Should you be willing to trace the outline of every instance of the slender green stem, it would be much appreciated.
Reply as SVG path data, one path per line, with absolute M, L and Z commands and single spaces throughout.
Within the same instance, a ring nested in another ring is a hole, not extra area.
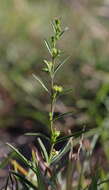
M 53 122 L 54 108 L 54 93 L 53 89 L 54 83 L 54 65 L 55 61 L 53 57 L 52 60 L 52 68 L 51 81 L 51 108 L 50 112 L 51 112 L 50 124 L 51 134 L 51 139 L 53 135 Z
M 52 56 L 52 67 L 51 82 L 51 103 L 50 118 L 50 123 L 51 137 L 51 150 L 50 151 L 49 162 L 51 159 L 54 146 L 55 143 L 53 141 L 54 134 L 54 130 L 53 123 L 54 125 L 53 118 L 54 114 L 55 104 L 56 98 L 54 96 L 54 89 L 53 91 L 54 83 L 54 68 L 55 60 Z

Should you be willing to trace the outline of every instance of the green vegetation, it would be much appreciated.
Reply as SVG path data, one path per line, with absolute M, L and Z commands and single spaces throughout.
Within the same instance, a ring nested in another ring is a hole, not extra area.
M 39 151 L 36 146 L 32 146 L 31 150 L 32 154 L 32 161 L 28 160 L 20 151 L 7 142 L 7 144 L 13 151 L 11 158 L 11 163 L 15 169 L 10 171 L 4 188 L 5 190 L 14 188 L 21 190 L 25 189 L 29 190 L 29 189 L 33 190 L 37 189 L 42 190 L 57 189 L 68 190 L 72 189 L 79 190 L 88 190 L 107 189 L 108 178 L 104 179 L 103 173 L 103 169 L 99 167 L 99 163 L 95 166 L 96 172 L 91 170 L 91 164 L 92 154 L 97 141 L 101 131 L 96 130 L 88 131 L 85 128 L 75 133 L 71 133 L 70 129 L 69 134 L 62 137 L 60 135 L 60 131 L 55 128 L 55 122 L 62 117 L 69 115 L 69 112 L 61 114 L 57 117 L 54 116 L 57 100 L 62 93 L 66 92 L 63 87 L 55 83 L 55 76 L 59 70 L 68 59 L 68 58 L 58 64 L 61 53 L 61 50 L 56 46 L 58 41 L 63 35 L 66 29 L 62 30 L 60 19 L 56 19 L 52 22 L 52 26 L 55 34 L 51 36 L 49 40 L 45 40 L 45 44 L 51 57 L 50 61 L 44 59 L 44 64 L 43 71 L 47 73 L 50 78 L 50 87 L 46 86 L 42 80 L 34 74 L 32 75 L 36 80 L 43 88 L 48 95 L 50 100 L 49 125 L 49 129 L 50 137 L 40 134 L 42 133 L 29 133 L 25 135 L 32 135 L 36 136 L 41 149 L 39 153 Z M 41 136 L 50 142 L 50 148 L 49 153 L 46 148 L 41 139 Z M 26 165 L 26 170 L 14 159 L 15 155 Z M 66 142 L 64 146 L 57 151 L 55 145 L 60 142 Z M 85 137 L 91 136 L 94 135 L 90 143 Z M 61 164 L 62 160 L 66 160 L 66 164 Z M 74 154 L 74 149 L 77 145 L 77 150 Z M 74 175 L 76 169 L 77 175 L 75 179 Z M 2 168 L 4 165 L 4 160 L 0 167 Z M 81 161 L 81 152 L 84 155 Z M 85 175 L 87 171 L 87 178 Z M 64 157 L 67 156 L 67 159 Z
M 108 147 L 109 143 L 108 127 L 109 105 L 109 67 L 108 63 L 109 53 L 108 38 L 109 40 L 108 23 L 108 1 L 93 0 L 81 1 L 71 1 L 61 0 L 52 1 L 48 0 L 44 1 L 26 0 L 5 0 L 0 2 L 0 98 L 0 130 L 3 131 L 16 127 L 25 129 L 22 133 L 27 131 L 29 135 L 34 135 L 40 146 L 40 151 L 36 149 L 33 145 L 31 149 L 32 155 L 32 161 L 29 160 L 10 144 L 14 152 L 1 162 L 0 168 L 4 168 L 11 156 L 14 159 L 15 154 L 26 164 L 26 169 L 14 160 L 11 160 L 14 170 L 10 172 L 5 189 L 8 189 L 8 185 L 12 186 L 16 189 L 31 189 L 42 189 L 46 188 L 68 190 L 73 189 L 78 190 L 89 189 L 108 190 L 109 185 L 108 181 L 109 177 L 109 170 L 108 166 L 109 158 L 109 151 Z M 51 24 L 55 34 L 52 35 L 47 26 L 51 19 L 59 16 L 62 16 L 63 25 L 70 27 L 63 39 L 64 30 L 61 27 L 60 19 L 57 19 Z M 45 146 L 43 139 L 48 142 L 50 149 Z M 44 58 L 43 69 L 39 63 L 43 62 Z M 44 46 L 43 39 L 47 39 Z M 48 52 L 46 51 L 45 46 L 47 46 Z M 30 168 L 28 172 L 27 168 Z

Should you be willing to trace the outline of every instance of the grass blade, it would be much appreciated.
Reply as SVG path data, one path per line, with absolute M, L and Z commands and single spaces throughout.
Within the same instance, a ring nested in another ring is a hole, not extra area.
M 34 78 L 38 81 L 45 90 L 46 91 L 49 93 L 49 91 L 43 82 L 34 74 L 32 74 Z

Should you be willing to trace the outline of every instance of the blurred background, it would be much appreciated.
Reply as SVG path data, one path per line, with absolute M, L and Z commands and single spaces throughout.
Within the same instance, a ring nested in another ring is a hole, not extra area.
M 66 88 L 72 88 L 72 91 L 66 96 L 62 96 L 56 106 L 56 113 L 62 113 L 68 111 L 74 111 L 73 115 L 57 123 L 58 128 L 66 133 L 68 129 L 77 130 L 84 126 L 87 128 L 102 128 L 103 132 L 99 140 L 107 158 L 109 158 L 109 106 L 109 0 L 57 0 L 53 1 L 49 0 L 0 0 L 0 157 L 3 157 L 8 151 L 3 143 L 7 142 L 22 144 L 26 143 L 27 138 L 22 136 L 24 133 L 30 131 L 40 131 L 47 134 L 48 115 L 49 107 L 49 100 L 46 93 L 37 82 L 33 79 L 32 74 L 33 73 L 37 74 L 45 83 L 49 85 L 49 81 L 45 73 L 42 72 L 43 63 L 43 59 L 50 58 L 44 44 L 44 39 L 51 35 L 52 33 L 51 21 L 57 17 L 61 18 L 63 27 L 68 27 L 69 29 L 64 36 L 58 45 L 63 51 L 62 60 L 67 56 L 71 56 L 69 60 L 59 72 L 56 78 L 56 83 L 60 84 Z

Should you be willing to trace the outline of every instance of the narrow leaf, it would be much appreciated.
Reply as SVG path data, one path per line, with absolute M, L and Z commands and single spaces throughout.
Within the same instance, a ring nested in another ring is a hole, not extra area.
M 95 129 L 97 128 L 93 129 L 87 130 L 82 130 L 78 132 L 73 133 L 70 135 L 57 139 L 57 140 L 55 144 L 56 144 L 60 142 L 65 141 L 70 138 L 72 137 L 76 138 L 73 144 L 76 145 L 79 141 L 80 139 L 79 138 L 84 132 L 84 137 L 86 138 L 91 136 L 95 134 L 96 133 L 100 135 L 100 133 L 103 131 L 100 129 Z
M 29 162 L 17 149 L 10 144 L 9 143 L 5 143 L 14 151 L 15 151 L 15 152 L 20 159 L 28 166 L 29 166 Z
M 71 56 L 68 57 L 62 62 L 57 66 L 54 72 L 54 76 L 60 68 L 67 62 L 70 57 Z
M 54 23 L 55 22 L 51 22 L 52 28 L 53 26 L 54 33 L 56 33 L 56 29 Z
M 59 160 L 60 162 L 60 160 L 65 154 L 66 153 L 68 152 L 71 146 L 71 144 L 69 140 L 68 142 L 65 146 L 59 153 L 58 155 L 52 158 L 51 163 L 52 164 L 56 164 Z
M 8 176 L 6 182 L 6 184 L 4 190 L 8 190 L 8 187 L 10 176 Z
M 55 164 L 57 162 L 61 159 L 63 155 L 69 151 L 71 146 L 70 141 L 68 141 L 68 142 L 62 151 L 60 151 L 60 153 L 52 159 L 52 160 L 51 164 Z M 85 132 L 84 137 L 86 137 L 84 138 L 89 137 L 95 134 L 95 133 L 99 133 L 99 134 L 103 131 L 100 129 L 91 129 L 91 130 L 87 132 L 85 131 L 82 130 L 81 135 L 83 131 L 84 132 Z M 73 143 L 73 146 L 77 145 L 80 141 L 80 137 L 79 137 L 75 139 Z M 59 141 L 58 139 L 56 143 L 61 142 L 60 140 L 59 138 Z M 68 137 L 67 135 L 68 138 L 73 136 L 74 135 Z M 63 139 L 60 139 L 62 140 L 63 142 Z
M 66 31 L 68 31 L 69 28 L 67 26 L 60 34 L 59 36 L 61 37 Z
M 15 152 L 10 153 L 6 158 L 3 158 L 5 159 L 1 162 L 0 163 L 0 169 L 2 169 L 8 164 L 12 157 L 13 158 L 15 156 Z
M 40 145 L 44 155 L 46 161 L 48 164 L 49 157 L 48 159 L 48 154 L 44 145 L 40 138 L 38 138 L 38 141 Z
M 55 121 L 59 119 L 67 116 L 71 116 L 72 115 L 74 111 L 70 111 L 72 112 L 66 112 L 62 114 L 61 114 L 53 119 Z
M 60 142 L 66 141 L 68 139 L 72 137 L 75 137 L 76 138 L 81 136 L 82 134 L 88 132 L 86 131 L 81 130 L 81 131 L 73 133 L 70 135 L 57 139 L 56 144 Z
M 10 175 L 10 179 L 12 190 L 14 190 L 14 183 L 11 172 Z
M 29 185 L 30 188 L 36 189 L 36 186 L 34 185 L 27 179 L 23 176 L 16 172 L 12 171 L 10 172 L 17 177 L 26 184 Z
M 45 90 L 46 91 L 49 93 L 49 91 L 43 82 L 34 74 L 32 74 L 34 78 L 38 81 Z
M 19 183 L 16 177 L 14 176 L 13 175 L 15 182 L 16 186 L 15 184 L 15 190 L 19 190 Z
M 40 190 L 46 190 L 47 189 L 45 184 L 44 181 L 44 177 L 41 172 L 41 170 L 39 166 L 37 166 L 37 174 L 38 188 Z
M 43 158 L 41 156 L 38 152 L 36 147 L 34 150 L 33 148 L 33 151 L 36 155 L 36 160 L 35 171 L 34 171 L 37 177 L 38 189 L 39 190 L 46 190 L 47 189 L 45 183 L 45 179 L 46 181 L 44 174 L 43 176 L 42 171 L 46 170 L 42 167 L 44 166 L 45 167 L 44 165 L 42 166 L 43 163 L 41 162 L 45 162 L 41 159 Z M 34 151 L 35 149 L 35 153 Z
M 81 190 L 82 182 L 83 171 L 84 169 L 84 164 L 81 165 L 81 170 L 79 175 L 78 184 L 77 190 Z
M 69 88 L 71 89 L 66 89 L 61 92 L 59 96 L 62 96 L 67 94 L 73 91 L 73 88 Z
M 46 46 L 50 54 L 53 54 L 51 52 L 51 48 L 48 41 L 46 40 L 44 40 Z
M 104 184 L 105 183 L 109 183 L 109 179 L 108 179 L 101 181 L 97 184 L 98 186 Z
M 19 181 L 22 186 L 23 190 L 30 190 L 29 186 L 27 184 L 26 185 L 24 181 L 19 178 L 18 179 Z M 30 189 L 33 190 L 33 189 L 34 188 Z
M 40 133 L 27 133 L 24 135 L 31 136 L 39 136 L 44 138 L 49 141 L 51 140 L 46 136 Z
M 89 190 L 97 190 L 98 188 L 97 187 L 98 179 L 98 175 L 96 175 L 92 177 L 92 181 L 88 189 Z

